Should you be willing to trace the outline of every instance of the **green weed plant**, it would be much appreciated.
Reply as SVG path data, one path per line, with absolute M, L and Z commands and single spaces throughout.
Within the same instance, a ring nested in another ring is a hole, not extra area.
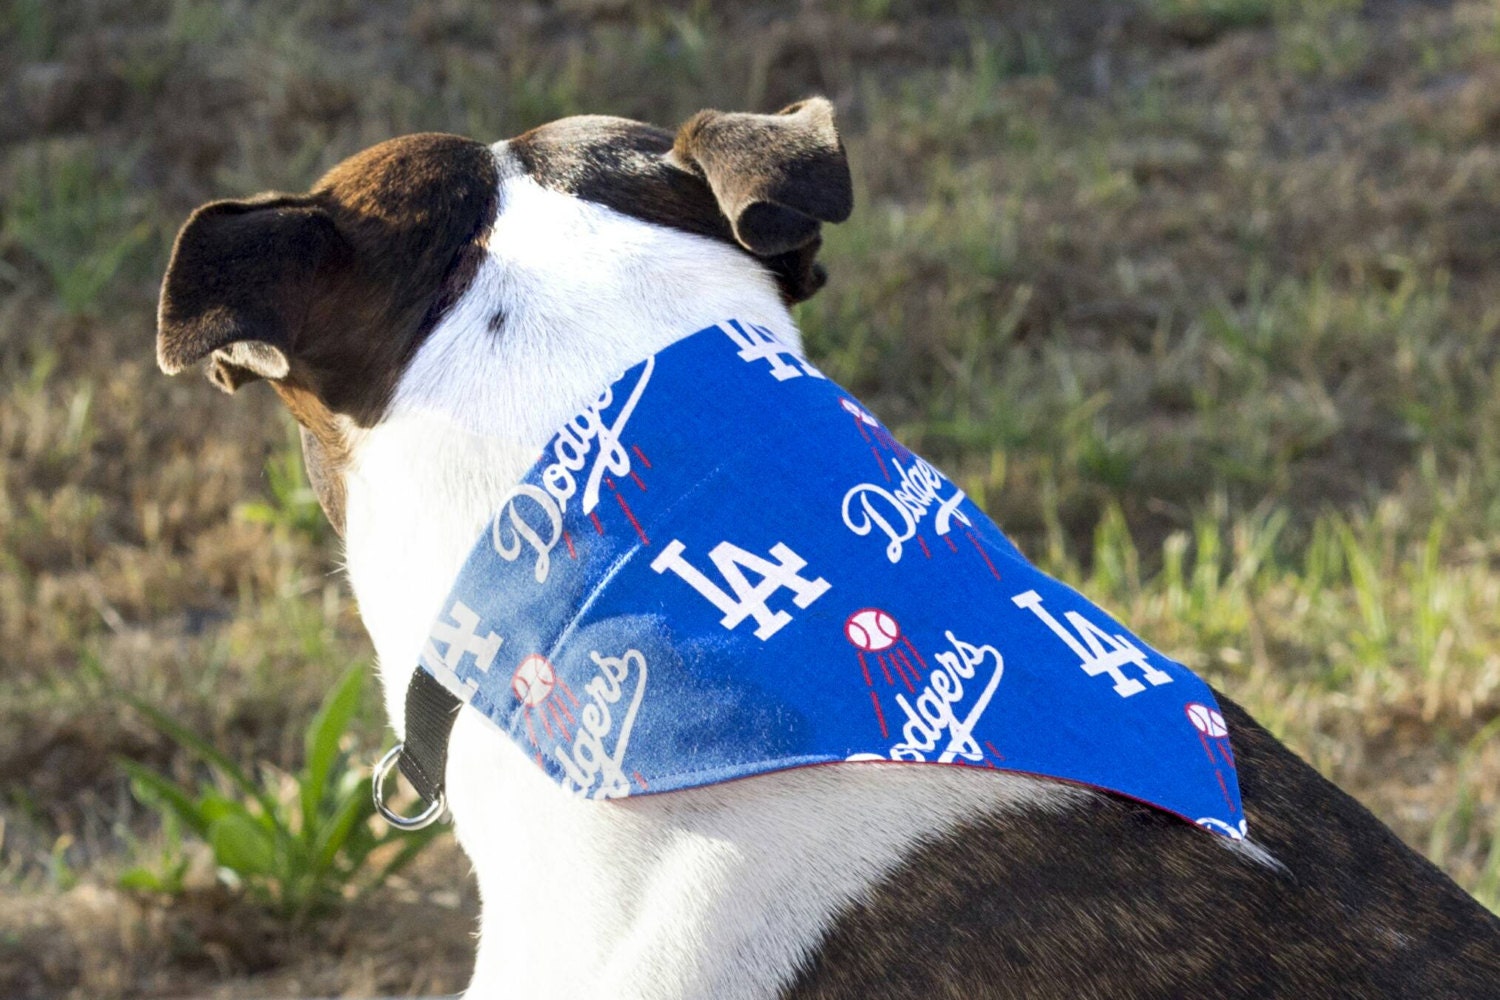
M 172 845 L 179 829 L 203 840 L 211 849 L 221 882 L 240 890 L 288 923 L 297 924 L 334 912 L 348 897 L 371 890 L 408 865 L 441 828 L 436 827 L 410 834 L 389 829 L 375 830 L 370 776 L 355 765 L 343 739 L 360 701 L 365 669 L 351 668 L 328 695 L 305 732 L 305 762 L 299 771 L 289 776 L 264 766 L 259 782 L 213 745 L 152 706 L 133 701 L 134 707 L 183 750 L 207 765 L 213 777 L 194 786 L 179 783 L 135 761 L 121 760 L 136 799 L 160 813 L 168 829 L 168 848 L 155 865 L 132 868 L 120 879 L 125 888 L 169 893 L 182 891 L 186 863 Z

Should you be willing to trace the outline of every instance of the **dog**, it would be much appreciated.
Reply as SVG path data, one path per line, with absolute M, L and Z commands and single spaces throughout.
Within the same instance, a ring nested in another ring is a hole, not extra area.
M 470 998 L 609 998 L 1500 997 L 1500 921 L 1223 697 L 1250 837 L 1220 838 L 1127 797 L 1001 769 L 839 763 L 600 803 L 565 794 L 509 736 L 466 709 L 453 718 L 445 793 L 457 837 L 472 860 L 484 905 Z M 813 296 L 826 279 L 816 259 L 822 225 L 843 221 L 853 208 L 848 169 L 829 102 L 815 97 L 772 115 L 702 112 L 674 132 L 619 118 L 567 117 L 497 144 L 427 133 L 387 141 L 338 164 L 306 194 L 274 194 L 201 206 L 181 229 L 162 287 L 156 352 L 168 374 L 207 360 L 210 379 L 226 391 L 265 379 L 299 422 L 310 483 L 346 547 L 348 575 L 375 647 L 393 729 L 407 731 L 405 695 L 432 625 L 472 546 L 551 435 L 627 368 L 730 316 L 778 332 L 801 355 L 789 306 Z

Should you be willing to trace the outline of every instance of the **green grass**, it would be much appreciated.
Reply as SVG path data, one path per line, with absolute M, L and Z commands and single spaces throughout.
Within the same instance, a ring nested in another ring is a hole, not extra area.
M 4 221 L 0 226 L 0 246 L 10 243 L 42 268 L 50 282 L 53 297 L 67 313 L 82 313 L 99 307 L 101 295 L 118 280 L 134 257 L 138 259 L 155 234 L 148 197 L 130 187 L 131 156 L 105 161 L 90 149 L 67 143 L 41 143 L 11 159 Z
M 26 58 L 32 60 L 41 60 L 53 57 L 58 47 L 59 31 L 52 5 L 45 0 L 16 0 L 0 12 L 0 24 L 8 35 L 14 38 L 17 51 Z
M 248 501 L 236 509 L 237 516 L 247 522 L 271 526 L 275 530 L 301 534 L 314 542 L 327 543 L 332 532 L 306 475 L 300 436 L 293 421 L 287 420 L 284 444 L 267 460 L 266 471 L 268 497 L 264 500 Z
M 129 759 L 121 761 L 137 799 L 163 815 L 171 843 L 178 825 L 204 841 L 212 852 L 220 878 L 235 890 L 241 890 L 298 929 L 337 910 L 348 898 L 375 890 L 415 859 L 418 852 L 442 830 L 437 826 L 409 834 L 375 822 L 371 778 L 348 747 L 348 731 L 358 711 L 366 670 L 361 664 L 347 671 L 327 695 L 304 734 L 304 765 L 293 775 L 267 768 L 258 781 L 206 740 L 142 701 L 126 698 L 180 748 L 210 766 L 214 780 L 184 785 Z M 136 866 L 121 875 L 121 884 L 128 889 L 173 895 L 183 892 L 187 858 L 171 851 L 164 864 Z
M 1329 741 L 1330 733 L 1356 733 L 1379 744 L 1391 787 L 1445 777 L 1444 800 L 1434 807 L 1424 848 L 1437 863 L 1468 870 L 1470 888 L 1489 908 L 1500 911 L 1496 853 L 1500 851 L 1500 816 L 1496 815 L 1492 770 L 1500 723 L 1481 708 L 1500 694 L 1500 625 L 1493 614 L 1500 587 L 1491 569 L 1448 559 L 1442 518 L 1418 532 L 1391 503 L 1366 516 L 1325 515 L 1314 524 L 1310 542 L 1291 555 L 1280 555 L 1287 518 L 1283 510 L 1227 518 L 1222 503 L 1217 512 L 1202 513 L 1191 530 L 1170 534 L 1161 545 L 1159 573 L 1142 573 L 1142 558 L 1118 509 L 1106 513 L 1087 552 L 1075 557 L 1059 539 L 1043 562 L 1051 572 L 1080 588 L 1147 635 L 1164 651 L 1193 667 L 1347 785 L 1376 763 L 1352 746 Z M 1437 772 L 1410 774 L 1414 760 Z
M 1182 29 L 1198 31 L 1216 31 L 1237 28 L 1262 26 L 1271 23 L 1277 7 L 1273 0 L 1156 0 L 1150 6 L 1154 15 L 1167 24 Z

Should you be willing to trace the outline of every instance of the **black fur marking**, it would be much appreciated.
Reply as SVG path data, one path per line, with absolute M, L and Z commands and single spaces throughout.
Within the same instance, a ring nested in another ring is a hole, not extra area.
M 804 135 L 797 116 L 724 115 L 702 111 L 676 136 L 664 129 L 624 119 L 583 115 L 544 125 L 510 141 L 509 147 L 521 165 L 538 183 L 652 223 L 719 240 L 751 253 L 773 274 L 787 303 L 806 301 L 826 282 L 826 272 L 814 260 L 821 243 L 818 221 L 841 221 L 852 203 L 843 151 L 827 118 L 834 145 L 819 147 Z M 760 237 L 747 239 L 725 212 L 740 216 L 753 205 L 755 221 L 748 226 Z M 695 156 L 712 160 L 723 182 L 716 185 Z M 786 208 L 756 198 L 772 194 L 788 202 Z M 736 202 L 726 205 L 715 194 L 730 191 Z M 766 139 L 784 132 L 793 138 L 777 143 Z M 818 216 L 802 215 L 800 208 L 818 211 Z M 704 146 L 712 146 L 719 155 L 710 158 Z
M 543 186 L 562 191 L 646 221 L 736 244 L 731 227 L 703 179 L 669 161 L 674 139 L 671 131 L 625 119 L 602 116 L 576 116 L 543 125 L 510 141 L 509 147 L 525 170 Z

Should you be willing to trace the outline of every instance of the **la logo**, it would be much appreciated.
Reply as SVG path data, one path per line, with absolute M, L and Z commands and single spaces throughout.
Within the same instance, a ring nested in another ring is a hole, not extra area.
M 770 363 L 770 373 L 778 382 L 807 375 L 816 378 L 825 378 L 822 374 L 798 356 L 795 351 L 780 340 L 767 328 L 753 324 L 742 324 L 737 320 L 730 320 L 719 327 L 739 348 L 738 357 L 747 362 L 764 360 Z M 790 362 L 783 360 L 783 356 L 790 357 Z
M 805 609 L 830 589 L 830 584 L 820 577 L 808 579 L 799 574 L 808 564 L 784 543 L 777 543 L 770 550 L 771 559 L 764 558 L 725 541 L 718 544 L 707 554 L 733 593 L 727 592 L 684 558 L 685 546 L 680 540 L 675 539 L 652 561 L 652 569 L 659 574 L 670 570 L 722 612 L 721 626 L 731 631 L 747 618 L 753 618 L 757 625 L 754 635 L 764 642 L 792 620 L 785 610 L 771 610 L 768 601 L 779 589 L 786 588 L 792 592 L 792 602 L 797 608 Z M 746 571 L 759 576 L 760 582 L 752 585 L 745 575 Z
M 1110 635 L 1076 611 L 1065 611 L 1064 616 L 1076 632 L 1071 631 L 1042 606 L 1042 599 L 1036 591 L 1030 590 L 1011 598 L 1016 606 L 1030 610 L 1079 657 L 1081 668 L 1090 676 L 1108 674 L 1114 682 L 1114 692 L 1124 699 L 1145 690 L 1145 685 L 1123 673 L 1122 667 L 1132 665 L 1138 668 L 1147 682 L 1154 686 L 1172 683 L 1171 675 L 1150 665 L 1144 652 L 1124 635 Z
M 435 666 L 441 664 L 457 679 L 464 655 L 470 655 L 479 674 L 487 674 L 503 642 L 503 638 L 491 630 L 485 637 L 479 634 L 481 620 L 479 614 L 462 602 L 455 600 L 447 616 L 454 624 L 440 620 L 434 624 L 424 650 L 429 663 Z M 477 688 L 477 683 L 471 678 L 460 682 L 471 691 Z M 436 644 L 445 646 L 445 652 L 439 656 Z

